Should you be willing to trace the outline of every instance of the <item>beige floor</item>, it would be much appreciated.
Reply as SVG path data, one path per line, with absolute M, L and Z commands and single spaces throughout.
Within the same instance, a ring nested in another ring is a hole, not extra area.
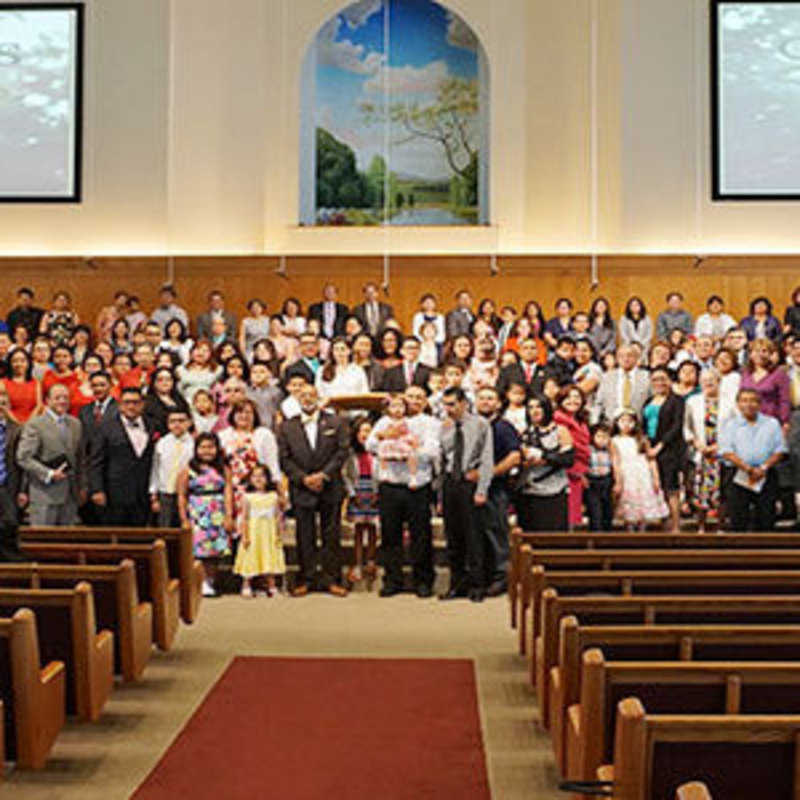
M 497 800 L 549 800 L 558 796 L 552 758 L 544 736 L 533 726 L 534 702 L 525 684 L 524 662 L 514 654 L 515 639 L 508 626 L 506 598 L 483 603 L 423 601 L 406 595 L 384 600 L 359 591 L 344 600 L 315 595 L 302 600 L 285 599 L 244 601 L 234 596 L 204 602 L 198 624 L 182 628 L 172 653 L 155 653 L 141 685 L 117 687 L 101 721 L 95 724 L 69 724 L 59 737 L 46 771 L 13 773 L 0 791 L 0 797 L 21 800 L 124 800 L 145 777 L 234 655 L 289 655 L 417 657 L 471 657 L 476 663 L 485 742 L 493 797 Z

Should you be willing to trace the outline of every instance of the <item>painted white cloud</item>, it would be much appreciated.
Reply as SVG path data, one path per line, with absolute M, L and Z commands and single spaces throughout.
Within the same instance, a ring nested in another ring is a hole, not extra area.
M 374 51 L 367 51 L 363 45 L 354 43 L 347 39 L 336 41 L 341 24 L 340 17 L 334 17 L 323 26 L 318 35 L 318 45 L 317 50 L 320 63 L 339 68 L 345 71 L 363 75 L 374 75 L 380 68 L 383 59 L 382 54 Z
M 422 67 L 414 67 L 409 65 L 400 67 L 391 67 L 384 65 L 370 78 L 364 82 L 364 90 L 369 93 L 382 93 L 387 90 L 394 94 L 435 94 L 443 80 L 448 78 L 448 70 L 446 62 L 438 59 Z
M 382 8 L 383 0 L 359 0 L 346 7 L 341 13 L 347 24 L 350 29 L 356 29 L 362 26 L 368 21 L 370 17 L 379 12 Z
M 478 46 L 478 40 L 471 28 L 458 16 L 448 11 L 447 13 L 448 19 L 447 42 L 452 46 L 471 51 L 476 51 Z

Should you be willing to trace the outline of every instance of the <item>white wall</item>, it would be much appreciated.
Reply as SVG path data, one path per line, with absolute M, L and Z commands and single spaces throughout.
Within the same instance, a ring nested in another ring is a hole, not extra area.
M 0 206 L 0 254 L 28 253 L 81 254 L 172 252 L 190 253 L 471 252 L 659 252 L 790 251 L 796 247 L 797 203 L 710 203 L 708 131 L 708 0 L 454 0 L 449 5 L 475 28 L 489 56 L 491 73 L 491 227 L 471 229 L 302 229 L 297 226 L 300 73 L 304 51 L 320 24 L 346 3 L 335 0 L 96 0 L 89 0 L 85 138 L 85 202 L 79 206 Z M 597 225 L 592 232 L 592 107 L 596 121 Z M 591 99 L 592 3 L 596 11 L 596 95 Z

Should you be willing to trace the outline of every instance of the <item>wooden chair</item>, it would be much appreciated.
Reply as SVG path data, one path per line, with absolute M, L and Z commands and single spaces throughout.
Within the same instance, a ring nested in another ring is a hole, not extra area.
M 800 570 L 663 570 L 551 571 L 538 564 L 531 569 L 530 595 L 532 642 L 538 636 L 541 622 L 541 594 L 547 586 L 556 589 L 560 596 L 612 595 L 627 596 L 633 595 L 724 594 L 732 595 L 745 594 L 800 594 Z
M 573 615 L 583 624 L 687 624 L 694 622 L 701 624 L 775 625 L 800 624 L 800 596 L 793 595 L 779 596 L 713 596 L 605 597 L 560 597 L 554 589 L 548 588 L 542 593 L 542 626 L 540 635 L 535 642 L 533 654 L 541 725 L 549 727 L 549 708 L 551 697 L 551 675 L 558 659 L 560 626 L 562 617 Z
M 580 702 L 568 708 L 566 732 L 566 775 L 569 780 L 592 781 L 599 766 L 612 760 L 615 711 L 619 701 L 630 696 L 637 696 L 653 714 L 800 714 L 800 662 L 615 662 L 607 661 L 599 648 L 584 652 Z
M 20 608 L 31 608 L 36 614 L 40 650 L 45 661 L 62 661 L 66 669 L 66 713 L 76 713 L 81 719 L 94 721 L 98 719 L 113 686 L 113 659 L 114 655 L 113 634 L 105 630 L 97 632 L 96 628 L 93 596 L 91 586 L 84 581 L 72 589 L 62 590 L 0 589 L 0 616 L 11 616 Z
M 180 589 L 178 580 L 169 578 L 166 557 L 166 545 L 161 539 L 148 544 L 107 544 L 67 542 L 21 542 L 21 550 L 35 561 L 87 564 L 117 564 L 123 559 L 131 559 L 136 567 L 138 592 L 141 598 L 152 603 L 153 611 L 153 638 L 159 648 L 166 651 L 171 648 L 179 627 L 180 613 Z
M 520 653 L 524 655 L 527 651 L 527 614 L 531 604 L 532 588 L 532 570 L 535 565 L 539 565 L 549 572 L 599 570 L 605 571 L 636 570 L 775 570 L 800 569 L 800 549 L 752 550 L 745 549 L 723 550 L 717 548 L 676 550 L 668 549 L 567 550 L 563 549 L 533 551 L 525 545 L 522 550 L 522 573 L 520 589 L 519 632 Z
M 192 531 L 176 528 L 132 528 L 99 526 L 95 527 L 76 526 L 72 527 L 24 527 L 20 529 L 20 539 L 25 542 L 93 542 L 110 544 L 133 543 L 146 544 L 162 539 L 166 545 L 169 576 L 179 580 L 181 617 L 188 625 L 196 620 L 202 596 L 202 585 L 205 575 L 202 563 L 194 557 Z
M 42 669 L 35 615 L 28 609 L 18 609 L 12 617 L 0 619 L 0 711 L 3 715 L 3 723 L 0 727 L 0 770 L 4 759 L 16 762 L 17 766 L 24 769 L 39 769 L 43 767 L 55 739 L 65 722 L 65 666 L 63 662 L 53 660 Z
M 60 589 L 71 588 L 82 581 L 90 584 L 93 592 L 97 624 L 100 629 L 108 629 L 114 633 L 115 655 L 115 672 L 122 674 L 124 681 L 135 681 L 141 677 L 152 651 L 152 605 L 148 602 L 139 602 L 134 562 L 126 558 L 118 565 L 92 565 L 78 566 L 58 564 L 0 564 L 0 588 Z
M 516 526 L 511 532 L 508 583 L 511 628 L 516 628 L 517 624 L 520 583 L 522 579 L 522 548 L 527 547 L 528 551 L 564 549 L 695 549 L 699 548 L 706 549 L 800 549 L 800 535 L 793 533 L 724 533 L 718 534 L 643 532 L 627 532 L 593 533 L 587 532 L 555 533 L 524 532 Z
M 722 800 L 761 797 L 771 800 L 800 800 L 800 751 L 800 715 L 649 715 L 638 698 L 626 698 L 618 704 L 613 765 L 602 765 L 597 772 L 597 779 L 613 782 L 613 800 L 673 800 L 680 784 L 690 777 L 702 780 L 711 795 Z
M 698 782 L 692 782 L 680 786 L 676 792 L 675 800 L 713 800 L 705 784 Z
M 800 625 L 779 626 L 737 625 L 580 625 L 575 616 L 561 618 L 558 663 L 550 671 L 550 692 L 549 715 L 550 731 L 557 763 L 563 774 L 566 770 L 565 747 L 567 709 L 580 701 L 583 654 L 590 648 L 601 648 L 606 660 L 647 662 L 656 661 L 800 661 Z

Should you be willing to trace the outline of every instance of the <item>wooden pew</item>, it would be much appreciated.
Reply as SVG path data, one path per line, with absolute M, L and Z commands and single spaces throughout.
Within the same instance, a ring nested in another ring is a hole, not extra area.
M 628 696 L 638 696 L 653 714 L 800 714 L 800 662 L 619 662 L 607 661 L 599 648 L 584 652 L 580 702 L 568 708 L 566 736 L 566 774 L 568 779 L 591 781 L 600 765 L 612 761 L 615 712 L 618 702 Z
M 717 548 L 703 549 L 638 549 L 594 550 L 585 549 L 573 550 L 562 549 L 533 551 L 526 546 L 522 550 L 523 570 L 520 592 L 519 647 L 521 655 L 527 653 L 527 614 L 531 604 L 532 584 L 532 570 L 535 565 L 540 565 L 548 571 L 621 570 L 699 570 L 741 569 L 752 570 L 783 569 L 800 569 L 800 550 L 750 550 L 746 549 L 722 550 Z
M 141 677 L 152 651 L 152 605 L 148 602 L 139 602 L 134 563 L 128 558 L 117 565 L 94 565 L 78 566 L 58 564 L 0 564 L 0 588 L 58 589 L 71 588 L 83 580 L 91 585 L 95 603 L 95 611 L 98 627 L 114 632 L 115 654 L 115 672 L 121 673 L 125 681 L 134 681 Z
M 532 641 L 538 636 L 541 622 L 541 594 L 547 586 L 556 589 L 560 596 L 610 595 L 731 594 L 800 594 L 800 570 L 673 570 L 551 571 L 538 564 L 532 568 L 530 594 Z
M 176 528 L 133 528 L 100 526 L 96 527 L 76 526 L 72 527 L 24 527 L 20 529 L 20 540 L 27 542 L 94 542 L 111 544 L 130 543 L 150 543 L 162 538 L 166 545 L 169 576 L 180 581 L 181 618 L 189 625 L 196 620 L 202 596 L 202 585 L 206 575 L 201 562 L 194 558 L 192 531 Z
M 97 721 L 113 687 L 114 636 L 110 631 L 104 630 L 97 633 L 92 588 L 87 582 L 80 582 L 74 588 L 62 590 L 42 589 L 38 590 L 0 588 L 0 616 L 12 616 L 19 608 L 31 608 L 36 615 L 40 651 L 45 661 L 63 661 L 66 669 L 66 713 L 75 713 L 83 720 Z
M 524 532 L 518 527 L 511 530 L 508 576 L 508 590 L 511 628 L 517 627 L 519 591 L 523 573 L 522 560 L 522 547 L 528 547 L 529 551 L 563 549 L 707 549 L 800 549 L 800 533 L 724 533 L 718 534 L 682 532 L 677 534 L 658 532 L 624 532 L 594 533 L 590 532 L 556 533 Z
M 598 625 L 580 625 L 574 615 L 561 618 L 558 663 L 550 671 L 550 694 L 549 713 L 550 731 L 557 762 L 562 773 L 566 770 L 565 757 L 565 733 L 567 709 L 580 701 L 583 653 L 592 648 L 600 648 L 607 660 L 647 662 L 652 661 L 800 661 L 800 625 Z
M 713 796 L 722 800 L 763 797 L 767 800 L 798 800 L 800 796 L 800 771 L 797 766 L 800 759 L 800 716 L 784 715 L 649 715 L 638 698 L 626 698 L 618 704 L 613 765 L 602 765 L 597 772 L 597 779 L 614 782 L 613 800 L 671 800 L 682 782 L 691 777 L 702 779 Z
M 680 786 L 676 792 L 675 800 L 713 800 L 705 784 L 698 782 L 692 782 Z
M 153 611 L 153 639 L 161 650 L 170 650 L 179 627 L 180 599 L 178 580 L 169 578 L 167 567 L 165 543 L 160 539 L 148 544 L 115 544 L 44 542 L 21 542 L 21 550 L 35 561 L 78 563 L 83 564 L 117 564 L 123 559 L 131 559 L 136 565 L 138 591 L 141 598 L 152 603 Z
M 771 596 L 753 595 L 744 596 L 710 595 L 699 596 L 599 597 L 560 597 L 554 589 L 548 588 L 542 594 L 542 631 L 534 644 L 533 658 L 535 659 L 536 685 L 541 724 L 547 728 L 549 724 L 549 708 L 551 697 L 551 676 L 553 668 L 557 665 L 561 618 L 571 615 L 575 616 L 581 624 L 688 624 L 694 622 L 705 625 L 714 624 L 764 625 L 769 624 L 800 624 L 800 595 Z
M 12 617 L 0 619 L 0 710 L 3 720 L 0 730 L 0 768 L 4 759 L 15 761 L 19 768 L 38 769 L 43 767 L 55 739 L 65 722 L 65 689 L 66 675 L 64 662 L 52 661 L 42 668 L 35 616 L 29 609 L 18 609 Z

